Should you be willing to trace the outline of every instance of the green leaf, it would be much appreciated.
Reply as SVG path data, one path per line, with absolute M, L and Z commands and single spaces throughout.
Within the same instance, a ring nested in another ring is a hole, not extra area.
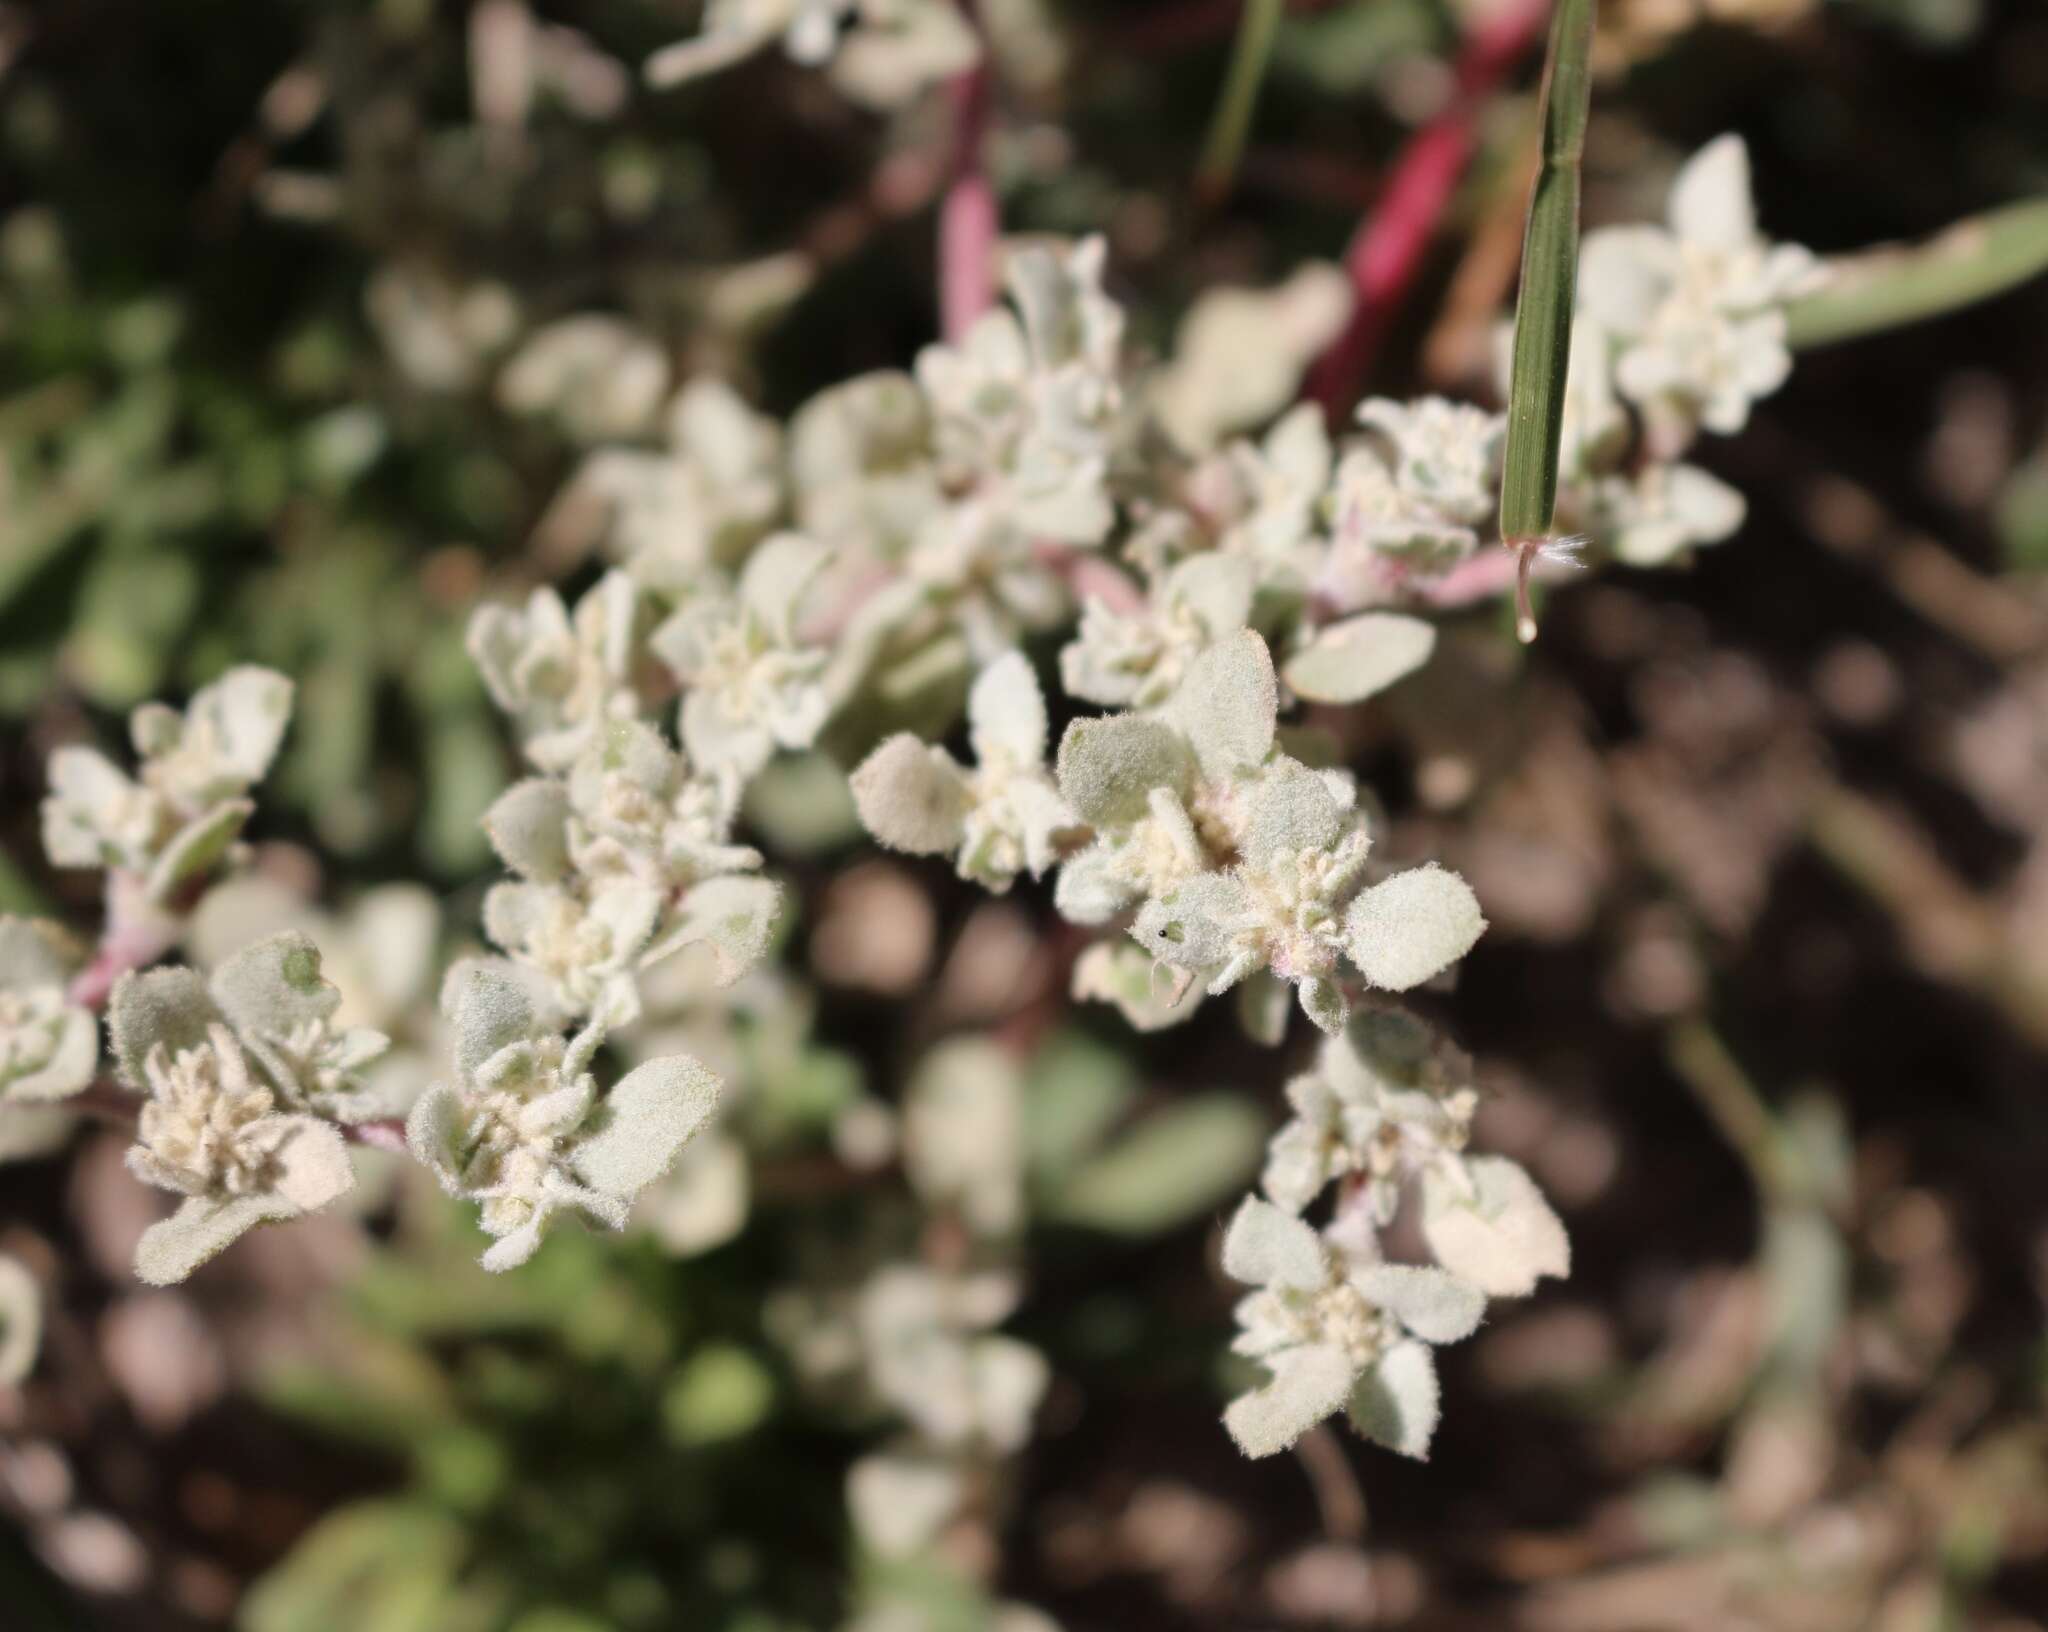
M 664 1432 L 672 1443 L 689 1448 L 745 1436 L 764 1421 L 774 1405 L 774 1377 L 752 1353 L 732 1342 L 711 1342 L 700 1349 L 676 1372 L 660 1398 Z
M 1080 1160 L 1098 1147 L 1115 1121 L 1126 1111 L 1137 1090 L 1128 1064 L 1118 1051 L 1102 1046 L 1077 1029 L 1055 1032 L 1032 1060 L 1027 1078 L 1024 1105 L 1024 1138 L 1028 1165 L 1036 1181 L 1049 1181 L 1062 1177 Z
M 2048 198 L 2016 204 L 1963 220 L 1922 243 L 1881 248 L 1830 262 L 1828 281 L 1814 293 L 1793 303 L 1787 311 L 1789 345 L 1799 349 L 1824 345 L 1910 324 L 1991 298 L 2048 270 Z
M 1045 1210 L 1055 1220 L 1121 1235 L 1143 1236 L 1164 1233 L 1204 1214 L 1247 1184 L 1259 1165 L 1267 1125 L 1258 1111 L 1233 1093 L 1218 1091 L 1194 1096 L 1148 1118 L 1099 1157 L 1079 1168 Z
M 1554 14 L 1542 95 L 1542 152 L 1527 219 L 1514 335 L 1507 442 L 1500 514 L 1500 535 L 1508 543 L 1542 540 L 1550 534 L 1554 510 L 1575 293 L 1581 164 L 1590 100 L 1590 54 L 1594 8 L 1591 0 L 1560 0 Z

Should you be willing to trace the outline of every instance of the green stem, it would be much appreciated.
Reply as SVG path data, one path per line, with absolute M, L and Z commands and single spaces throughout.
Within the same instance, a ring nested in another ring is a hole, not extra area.
M 1221 197 L 1231 187 L 1241 157 L 1286 0 L 1246 0 L 1221 95 L 1208 132 L 1195 177 L 1196 193 L 1207 200 Z
M 1554 13 L 1543 86 L 1541 157 L 1528 211 L 1514 338 L 1500 522 L 1502 540 L 1523 549 L 1524 558 L 1551 533 L 1575 295 L 1581 164 L 1590 104 L 1590 54 L 1594 8 L 1592 0 L 1559 0 Z
M 1963 220 L 1920 244 L 1889 246 L 1832 261 L 1827 285 L 1788 309 L 1788 340 L 1795 349 L 1819 346 L 1903 326 L 1990 298 L 2048 271 L 2048 198 L 2013 205 Z

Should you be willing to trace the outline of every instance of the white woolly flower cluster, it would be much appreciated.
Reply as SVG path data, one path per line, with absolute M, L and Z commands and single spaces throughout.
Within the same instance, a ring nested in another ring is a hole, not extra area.
M 1105 926 L 1131 914 L 1130 935 L 1168 974 L 1163 1002 L 1148 972 L 1126 981 L 1113 950 L 1099 949 L 1077 967 L 1077 995 L 1114 997 L 1141 1026 L 1185 1018 L 1193 988 L 1218 995 L 1257 975 L 1293 984 L 1303 1008 L 1325 1031 L 1340 1030 L 1350 1009 L 1347 979 L 1398 992 L 1421 984 L 1464 956 L 1485 926 L 1476 901 L 1459 878 L 1431 865 L 1372 882 L 1368 831 L 1348 773 L 1313 770 L 1277 746 L 1278 682 L 1266 644 L 1254 631 L 1241 629 L 1203 650 L 1159 709 L 1073 721 L 1060 742 L 1055 785 L 1042 768 L 1046 734 L 1042 697 L 1026 661 L 1014 653 L 983 673 L 969 703 L 979 767 L 973 774 L 909 735 L 886 741 L 853 775 L 856 803 L 869 829 L 887 845 L 916 853 L 959 852 L 961 873 L 1003 890 L 1022 866 L 1038 876 L 1064 846 L 1054 897 L 1061 914 L 1078 925 Z
M 1465 954 L 1485 926 L 1475 898 L 1459 878 L 1431 865 L 1371 883 L 1367 825 L 1347 773 L 1313 770 L 1277 745 L 1278 683 L 1263 639 L 1245 629 L 1203 652 L 1162 710 L 1074 721 L 1057 756 L 1060 792 L 1093 835 L 1061 868 L 1055 898 L 1062 913 L 1077 924 L 1104 924 L 1135 908 L 1130 934 L 1184 988 L 1193 983 L 1216 995 L 1259 973 L 1294 985 L 1303 1010 L 1325 1031 L 1339 1030 L 1350 1010 L 1346 968 L 1365 984 L 1399 992 L 1428 980 Z
M 744 780 L 777 748 L 807 746 L 855 700 L 926 720 L 970 667 L 987 668 L 1028 637 L 1070 630 L 1058 669 L 1069 696 L 1111 708 L 1160 709 L 1203 653 L 1252 625 L 1267 636 L 1293 698 L 1351 704 L 1393 686 L 1430 657 L 1431 627 L 1407 612 L 1503 590 L 1512 575 L 1484 570 L 1497 503 L 1503 417 L 1443 398 L 1363 403 L 1353 435 L 1333 437 L 1312 405 L 1293 408 L 1255 437 L 1259 422 L 1281 410 L 1340 309 L 1325 280 L 1297 278 L 1268 292 L 1216 291 L 1182 325 L 1183 352 L 1149 374 L 1123 353 L 1123 313 L 1103 289 L 1105 246 L 1095 238 L 1066 249 L 1021 244 L 1004 256 L 1008 305 L 984 315 L 957 344 L 927 347 L 910 372 L 877 372 L 822 391 L 782 429 L 714 382 L 692 382 L 673 401 L 665 446 L 598 449 L 577 477 L 625 568 L 570 617 L 550 599 L 480 624 L 474 648 L 542 768 L 566 764 L 605 713 L 639 713 L 669 679 L 690 687 L 681 734 L 694 763 L 726 762 Z M 1730 535 L 1743 519 L 1739 495 L 1678 455 L 1699 429 L 1730 430 L 1784 374 L 1785 305 L 1814 281 L 1812 257 L 1757 235 L 1742 144 L 1724 137 L 1689 164 L 1677 184 L 1670 228 L 1612 229 L 1589 238 L 1562 450 L 1559 524 L 1631 564 L 1655 564 Z M 925 780 L 933 814 L 905 848 L 963 852 L 948 812 L 969 802 L 937 762 Z M 1043 842 L 1022 867 L 962 858 L 990 879 L 1043 865 Z M 1048 809 L 1005 817 L 1005 848 Z M 808 584 L 818 604 L 800 624 L 793 613 Z
M 647 61 L 645 75 L 656 86 L 672 85 L 724 69 L 778 42 L 791 59 L 806 66 L 829 67 L 834 83 L 851 98 L 871 107 L 888 108 L 907 102 L 928 86 L 972 66 L 979 54 L 974 32 L 952 0 L 709 0 L 700 34 L 665 48 Z
M 140 880 L 150 900 L 161 903 L 214 866 L 231 848 L 254 807 L 247 793 L 268 772 L 292 712 L 293 685 L 269 669 L 243 665 L 198 691 L 183 715 L 159 703 L 144 703 L 130 716 L 130 737 L 141 764 L 133 779 L 96 750 L 80 746 L 59 747 L 49 759 L 49 794 L 42 807 L 43 842 L 50 860 L 59 867 L 115 868 Z
M 91 1082 L 97 1066 L 99 1038 L 97 1021 L 89 1009 L 70 1000 L 66 990 L 80 958 L 56 925 L 6 916 L 0 918 L 0 1105 L 23 1105 L 60 1100 L 80 1092 Z
M 388 1038 L 363 1028 L 338 1029 L 331 1021 L 341 995 L 321 974 L 319 952 L 304 935 L 288 932 L 256 943 L 226 960 L 208 980 L 186 967 L 123 975 L 111 993 L 109 1024 L 113 1054 L 121 1081 L 146 1095 L 127 1165 L 139 1179 L 187 1198 L 176 1213 L 147 1230 L 137 1248 L 137 1274 L 154 1285 L 179 1281 L 255 1224 L 297 1217 L 331 1202 L 354 1184 L 346 1146 L 335 1122 L 360 1122 L 391 1114 L 369 1091 L 362 1072 L 386 1050 Z
M 494 887 L 485 902 L 485 930 L 510 957 L 544 977 L 559 1014 L 623 1026 L 640 1012 L 638 972 L 695 943 L 709 946 L 725 981 L 736 979 L 765 955 L 780 910 L 780 888 L 758 875 L 761 854 L 732 840 L 741 790 L 778 745 L 807 745 L 828 711 L 814 677 L 825 655 L 796 645 L 792 609 L 818 558 L 806 541 L 789 536 L 768 541 L 753 555 L 734 592 L 710 585 L 657 626 L 652 601 L 625 573 L 612 573 L 587 593 L 572 619 L 551 590 L 536 591 L 525 611 L 485 607 L 473 619 L 469 642 L 494 698 L 520 728 L 528 758 L 546 774 L 516 783 L 493 805 L 484 822 L 495 848 L 517 877 Z M 679 714 L 686 758 L 649 719 L 679 679 L 688 686 Z
M 686 1055 L 647 1060 L 602 1092 L 590 1068 L 606 1034 L 599 1021 L 569 1040 L 544 1026 L 523 983 L 510 969 L 472 962 L 451 973 L 446 999 L 447 1017 L 455 1033 L 456 1083 L 433 1085 L 415 1104 L 405 1126 L 408 1146 L 451 1196 L 480 1203 L 480 1225 L 495 1240 L 480 1259 L 485 1270 L 502 1271 L 526 1262 L 558 1215 L 574 1211 L 614 1230 L 624 1227 L 633 1199 L 667 1172 L 685 1145 L 716 1113 L 721 1090 L 717 1078 Z
M 958 874 L 1000 894 L 1007 891 L 1021 871 L 1040 878 L 1057 858 L 1059 837 L 1080 824 L 1062 800 L 1045 763 L 1049 736 L 1045 700 L 1030 663 L 1014 651 L 989 666 L 974 683 L 967 705 L 974 767 L 964 768 L 942 748 L 928 746 L 909 732 L 889 737 L 852 775 L 851 786 L 863 824 L 885 846 L 912 854 L 956 854 Z
M 1588 233 L 1582 250 L 1571 362 L 1560 508 L 1622 561 L 1653 566 L 1735 533 L 1746 514 L 1742 497 L 1718 478 L 1679 459 L 1702 429 L 1726 436 L 1741 431 L 1755 402 L 1780 388 L 1791 369 L 1785 308 L 1824 279 L 1820 264 L 1805 248 L 1768 242 L 1756 227 L 1747 150 L 1739 138 L 1725 135 L 1704 147 L 1680 172 L 1670 198 L 1668 226 L 1616 226 Z M 1632 455 L 1628 423 L 1617 398 L 1636 406 L 1644 422 Z
M 1316 1071 L 1296 1079 L 1287 1090 L 1295 1116 L 1271 1141 L 1261 1196 L 1244 1201 L 1225 1236 L 1224 1268 L 1257 1289 L 1239 1303 L 1237 1351 L 1260 1362 L 1269 1380 L 1228 1407 L 1224 1421 L 1248 1455 L 1272 1454 L 1339 1409 L 1367 1437 L 1409 1456 L 1425 1456 L 1438 1416 L 1438 1386 L 1430 1346 L 1459 1340 L 1476 1329 L 1489 1296 L 1524 1296 L 1545 1276 L 1567 1274 L 1570 1249 L 1562 1226 L 1523 1168 L 1505 1158 L 1464 1156 L 1477 1097 L 1466 1060 L 1411 1016 L 1371 1009 L 1324 1043 Z M 1436 1266 L 1388 1263 L 1379 1240 L 1406 1195 L 1419 1191 L 1422 1231 Z M 1320 1232 L 1298 1216 L 1334 1182 L 1340 1193 L 1331 1222 Z

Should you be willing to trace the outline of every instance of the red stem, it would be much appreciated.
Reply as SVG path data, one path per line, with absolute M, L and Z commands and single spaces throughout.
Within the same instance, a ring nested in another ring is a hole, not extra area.
M 169 908 L 161 908 L 148 901 L 146 888 L 140 879 L 118 870 L 108 874 L 107 893 L 108 923 L 90 961 L 73 976 L 67 993 L 70 1003 L 96 1010 L 103 1007 L 120 975 L 150 965 L 175 946 L 182 928 L 181 915 Z
M 1356 401 L 1371 365 L 1477 146 L 1477 117 L 1485 101 L 1542 32 L 1550 11 L 1550 0 L 1508 0 L 1466 39 L 1456 65 L 1456 89 L 1447 108 L 1411 138 L 1395 163 L 1382 196 L 1355 233 L 1344 257 L 1354 290 L 1354 310 L 1347 328 L 1312 368 L 1305 393 L 1334 421 Z

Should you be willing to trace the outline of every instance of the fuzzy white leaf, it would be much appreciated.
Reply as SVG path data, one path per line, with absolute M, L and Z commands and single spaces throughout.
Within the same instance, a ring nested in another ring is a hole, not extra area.
M 1150 1032 L 1169 1028 L 1190 1018 L 1205 996 L 1202 986 L 1185 974 L 1162 970 L 1151 956 L 1129 941 L 1099 941 L 1086 948 L 1075 962 L 1070 991 L 1077 1001 L 1110 1001 L 1137 1031 Z M 1073 868 L 1071 863 L 1061 874 L 1063 883 Z
M 283 1134 L 274 1158 L 277 1167 L 274 1193 L 292 1208 L 303 1213 L 315 1210 L 350 1190 L 355 1182 L 347 1145 L 337 1128 L 313 1116 L 295 1116 L 277 1119 Z
M 1242 630 L 1206 649 L 1193 661 L 1167 708 L 1169 716 L 1190 741 L 1205 773 L 1221 778 L 1262 763 L 1274 742 L 1279 692 L 1270 653 L 1263 638 L 1252 630 Z
M 1434 1171 L 1425 1174 L 1422 1190 L 1422 1227 L 1432 1253 L 1445 1268 L 1491 1296 L 1519 1296 L 1531 1293 L 1542 1276 L 1564 1277 L 1569 1273 L 1570 1247 L 1564 1227 L 1527 1172 L 1511 1160 L 1499 1157 L 1477 1157 L 1464 1160 L 1463 1171 L 1473 1190 L 1469 1196 L 1453 1176 Z
M 98 868 L 108 863 L 113 845 L 101 829 L 103 813 L 123 807 L 135 792 L 135 784 L 99 751 L 73 744 L 56 748 L 48 758 L 47 777 L 50 791 L 41 808 L 43 846 L 52 865 L 65 868 Z
M 306 1025 L 329 1020 L 341 1002 L 341 991 L 322 977 L 320 952 L 311 939 L 299 931 L 287 931 L 269 937 L 232 955 L 213 973 L 208 989 L 219 1009 L 237 1030 L 249 1036 L 287 1033 Z
M 719 1079 L 695 1059 L 677 1055 L 648 1061 L 624 1076 L 601 1100 L 602 1124 L 577 1144 L 571 1161 L 578 1175 L 598 1193 L 628 1200 L 667 1171 L 684 1146 L 716 1113 L 723 1092 Z
M 206 1044 L 209 1027 L 221 1018 L 201 976 L 189 968 L 175 967 L 121 975 L 111 993 L 108 1011 L 111 1048 L 122 1082 L 140 1091 L 148 1088 L 142 1064 L 152 1047 L 161 1042 L 174 1054 Z
M 1062 797 L 1082 820 L 1100 829 L 1126 825 L 1145 816 L 1153 788 L 1186 789 L 1192 769 L 1188 749 L 1180 734 L 1162 719 L 1137 714 L 1073 720 L 1062 738 L 1057 759 L 1057 779 Z
M 993 760 L 1006 759 L 1022 767 L 1042 764 L 1048 741 L 1046 705 L 1034 670 L 1021 652 L 1010 651 L 984 669 L 969 692 L 968 711 L 972 745 L 978 762 L 985 766 Z
M 1406 991 L 1437 975 L 1468 952 L 1487 926 L 1476 897 L 1463 879 L 1433 863 L 1400 873 L 1357 896 L 1347 911 L 1345 924 L 1347 952 L 1370 984 L 1390 991 Z
M 1246 1197 L 1231 1220 L 1224 1239 L 1222 1261 L 1226 1274 L 1250 1285 L 1281 1286 L 1309 1292 L 1322 1286 L 1329 1277 L 1328 1254 L 1315 1230 L 1299 1218 L 1258 1197 Z
M 526 1039 L 535 1033 L 535 1011 L 525 983 L 493 960 L 473 960 L 452 970 L 443 998 L 443 1009 L 455 1032 L 455 1060 L 464 1080 L 472 1078 L 485 1061 L 509 1045 Z
M 413 1158 L 430 1171 L 450 1194 L 460 1193 L 458 1150 L 462 1111 L 460 1094 L 446 1084 L 433 1084 L 415 1101 L 406 1120 L 406 1144 Z
M 1233 1401 L 1223 1414 L 1226 1427 L 1245 1454 L 1255 1458 L 1273 1455 L 1292 1446 L 1303 1434 L 1343 1406 L 1358 1372 L 1342 1350 L 1330 1345 L 1304 1345 L 1277 1352 L 1263 1360 L 1272 1376 L 1266 1385 Z
M 1327 1036 L 1340 1035 L 1348 1021 L 1350 1013 L 1349 1001 L 1339 983 L 1323 977 L 1313 976 L 1301 981 L 1298 987 L 1300 1006 L 1309 1019 Z
M 960 844 L 968 802 L 968 790 L 960 767 L 941 749 L 931 747 L 909 733 L 900 733 L 884 741 L 850 776 L 850 787 L 863 825 L 883 846 L 910 854 L 931 855 L 948 853 Z
M 830 561 L 832 550 L 798 534 L 785 532 L 764 540 L 750 555 L 739 579 L 738 594 L 740 601 L 769 630 L 778 645 L 794 643 L 797 608 L 805 592 Z
M 684 947 L 701 943 L 713 953 L 718 984 L 731 985 L 759 964 L 770 950 L 781 911 L 782 889 L 775 881 L 757 876 L 729 875 L 704 880 L 687 891 L 677 909 L 675 924 L 644 957 L 650 964 Z
M 274 758 L 290 719 L 294 692 L 293 682 L 282 674 L 257 666 L 237 666 L 195 694 L 186 713 L 185 738 L 202 735 L 215 763 L 246 786 L 262 780 Z
M 1292 761 L 1280 761 L 1250 786 L 1244 797 L 1247 820 L 1242 850 L 1252 861 L 1264 861 L 1285 853 L 1320 851 L 1333 847 L 1346 827 L 1350 808 L 1339 801 L 1324 777 Z
M 1204 975 L 1229 963 L 1236 948 L 1235 933 L 1250 911 L 1246 888 L 1235 875 L 1222 873 L 1200 873 L 1183 881 L 1165 895 L 1145 902 L 1131 928 L 1131 936 L 1156 958 L 1175 967 Z
M 1415 1336 L 1433 1344 L 1453 1343 L 1469 1336 L 1478 1326 L 1485 1312 L 1486 1296 L 1479 1288 L 1440 1269 L 1385 1263 L 1363 1266 L 1351 1277 L 1368 1299 L 1390 1313 Z
M 1288 659 L 1283 672 L 1288 685 L 1296 694 L 1310 701 L 1333 704 L 1355 704 L 1384 690 L 1424 665 L 1432 654 L 1436 639 L 1435 626 L 1422 619 L 1394 613 L 1370 612 L 1319 629 L 1311 643 Z
M 1440 1391 L 1433 1354 L 1425 1343 L 1412 1341 L 1393 1344 L 1358 1382 L 1349 1402 L 1349 1415 L 1355 1429 L 1367 1438 L 1412 1459 L 1425 1460 L 1440 1416 Z
M 1680 171 L 1669 200 L 1669 218 L 1672 229 L 1683 241 L 1723 252 L 1737 252 L 1750 246 L 1757 238 L 1748 152 L 1742 137 L 1726 133 L 1699 150 Z
M 297 1209 L 277 1196 L 261 1193 L 221 1199 L 191 1196 L 171 1216 L 148 1227 L 136 1248 L 135 1269 L 139 1279 L 152 1286 L 168 1286 L 182 1281 L 255 1225 L 292 1217 Z
M 502 862 L 526 879 L 543 883 L 559 881 L 570 869 L 565 829 L 570 807 L 567 788 L 558 780 L 531 777 L 513 785 L 494 802 L 483 818 L 483 827 Z
M 58 1031 L 52 1050 L 39 1068 L 8 1078 L 0 1078 L 0 1094 L 16 1106 L 55 1101 L 70 1097 L 90 1085 L 98 1066 L 99 1030 L 96 1018 L 87 1009 L 71 1008 L 64 1011 L 57 1023 Z

